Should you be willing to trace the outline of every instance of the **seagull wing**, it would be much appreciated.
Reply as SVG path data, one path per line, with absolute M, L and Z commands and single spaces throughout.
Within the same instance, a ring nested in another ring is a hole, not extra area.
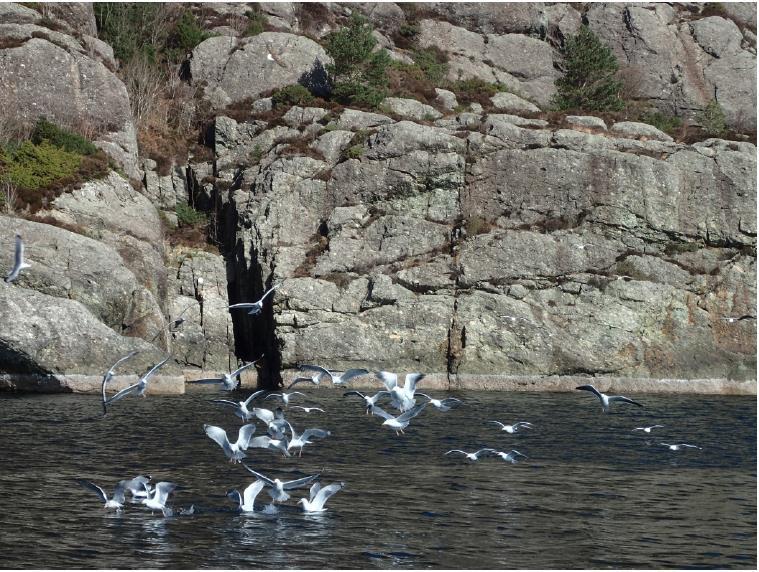
M 251 402 L 257 398 L 257 397 L 266 392 L 266 390 L 258 390 L 250 395 L 245 401 L 244 404 L 247 408 Z
M 326 369 L 319 366 L 313 365 L 302 364 L 299 368 L 300 371 L 312 371 L 319 372 L 322 374 L 320 377 L 326 376 L 332 379 L 332 373 Z
M 169 494 L 175 490 L 177 485 L 171 482 L 160 482 L 155 485 L 154 499 L 160 503 L 165 504 L 168 498 Z
M 343 488 L 345 485 L 342 483 L 335 483 L 319 489 L 311 501 L 315 506 L 317 510 L 321 510 L 328 499 Z
M 445 406 L 451 407 L 455 405 L 463 403 L 460 399 L 451 397 L 453 398 L 447 398 L 442 400 L 441 403 Z
M 220 446 L 228 457 L 232 457 L 233 453 L 225 430 L 219 427 L 205 424 L 203 427 L 206 434 Z
M 242 366 L 236 370 L 231 374 L 230 373 L 230 377 L 234 379 L 235 378 L 243 371 L 248 368 L 256 364 L 259 360 L 255 360 L 255 361 L 249 363 Z
M 270 410 L 263 408 L 254 408 L 249 410 L 259 419 L 265 423 L 270 424 L 274 419 L 274 413 Z
M 15 271 L 23 266 L 24 262 L 24 251 L 25 249 L 23 241 L 20 235 L 17 234 L 15 237 L 15 248 L 14 271 Z
M 96 493 L 102 501 L 104 503 L 108 502 L 108 498 L 104 490 L 100 487 L 89 481 L 82 479 L 77 479 L 77 482 L 84 487 L 89 489 Z
M 483 456 L 489 456 L 486 454 L 492 454 L 496 452 L 495 449 L 489 448 L 484 448 L 475 452 L 474 455 L 478 457 L 482 455 Z
M 308 382 L 318 386 L 318 382 L 315 382 L 312 378 L 306 377 L 296 377 L 290 384 L 286 389 L 290 389 L 295 385 L 299 383 Z
M 211 402 L 218 403 L 236 408 L 239 408 L 239 403 L 237 403 L 233 401 L 222 399 L 213 399 L 215 400 L 211 400 Z
M 246 508 L 248 507 L 252 508 L 256 497 L 264 487 L 265 483 L 261 480 L 256 480 L 246 488 L 243 492 L 242 498 L 243 504 Z
M 400 415 L 396 418 L 400 423 L 408 421 L 418 415 L 429 403 L 422 403 L 412 408 Z
M 223 378 L 204 378 L 202 379 L 191 380 L 187 382 L 189 383 L 202 384 L 216 384 L 223 383 Z
M 253 303 L 238 303 L 233 305 L 229 305 L 228 308 L 232 309 L 237 308 L 246 308 L 257 307 L 259 303 L 255 302 L 251 302 Z
M 340 377 L 343 382 L 347 382 L 352 379 L 369 373 L 369 371 L 365 369 L 349 369 L 344 372 Z
M 396 418 L 378 406 L 374 406 L 371 410 L 372 415 L 377 415 L 387 420 Z
M 139 350 L 134 350 L 125 356 L 121 358 L 114 363 L 109 370 L 113 370 L 121 364 L 135 355 L 141 351 Z
M 492 421 L 488 421 L 488 423 L 493 423 L 499 425 L 502 429 L 507 426 L 501 422 L 494 420 L 490 420 Z
M 167 356 L 164 360 L 157 364 L 149 370 L 146 374 L 142 376 L 142 380 L 146 381 L 159 369 L 165 364 L 167 363 L 171 356 Z
M 254 424 L 246 424 L 239 429 L 237 442 L 236 443 L 239 448 L 244 450 L 247 449 L 252 436 L 255 432 L 256 428 Z
M 284 482 L 282 485 L 283 490 L 290 490 L 308 485 L 320 478 L 320 474 L 316 474 L 303 478 L 291 481 Z
M 351 390 L 344 393 L 343 392 L 343 397 L 354 395 L 358 396 L 363 399 L 365 399 L 365 395 L 364 394 L 360 392 L 355 390 Z
M 120 391 L 111 397 L 105 402 L 108 404 L 110 404 L 123 398 L 137 391 L 139 383 L 130 386 Z
M 594 386 L 590 385 L 584 385 L 576 387 L 576 390 L 580 390 L 589 391 L 593 393 L 600 399 L 602 399 L 601 394 Z
M 383 382 L 387 390 L 391 390 L 397 386 L 397 375 L 393 373 L 384 371 L 380 371 L 375 374 L 375 377 Z
M 301 434 L 301 438 L 304 442 L 310 438 L 324 438 L 332 434 L 329 431 L 316 428 L 312 428 L 311 429 L 307 429 Z
M 418 373 L 410 373 L 406 375 L 404 389 L 408 392 L 414 393 L 416 389 L 416 384 L 424 378 L 424 374 Z
M 275 482 L 270 479 L 262 474 L 252 469 L 244 463 L 242 463 L 244 468 L 254 475 L 260 480 L 264 482 L 266 486 L 275 487 Z
M 279 284 L 272 287 L 263 294 L 259 300 L 259 304 L 261 302 L 271 293 L 277 288 L 279 287 Z
M 643 405 L 633 400 L 623 396 L 608 396 L 609 402 L 613 402 L 618 401 L 633 404 L 640 407 L 643 407 Z
M 125 495 L 126 487 L 130 482 L 128 479 L 119 481 L 114 489 L 113 500 L 120 504 L 124 504 L 125 500 Z

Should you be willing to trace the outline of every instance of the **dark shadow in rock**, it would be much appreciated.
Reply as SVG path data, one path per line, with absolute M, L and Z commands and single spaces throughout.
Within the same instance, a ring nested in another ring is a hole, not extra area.
M 299 84 L 304 86 L 314 95 L 320 97 L 326 97 L 330 94 L 331 90 L 328 74 L 321 61 L 317 59 L 310 70 L 302 74 L 298 81 Z

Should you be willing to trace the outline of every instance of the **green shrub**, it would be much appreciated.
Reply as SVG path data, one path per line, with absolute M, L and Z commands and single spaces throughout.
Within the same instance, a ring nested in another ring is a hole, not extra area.
M 413 54 L 413 59 L 415 63 L 422 71 L 425 77 L 431 82 L 436 85 L 440 85 L 444 79 L 448 72 L 447 55 L 437 48 L 417 49 Z
M 326 39 L 326 50 L 335 62 L 326 66 L 332 88 L 332 96 L 342 103 L 365 105 L 376 107 L 387 95 L 387 69 L 391 61 L 385 49 L 372 52 L 377 40 L 372 35 L 372 27 L 355 11 L 351 16 L 348 26 L 328 35 Z
M 268 23 L 266 16 L 258 10 L 251 10 L 246 13 L 248 20 L 248 24 L 244 36 L 255 36 L 265 31 L 266 26 Z
M 203 41 L 213 36 L 213 34 L 206 31 L 201 28 L 195 16 L 189 11 L 185 11 L 180 19 L 171 35 L 169 45 L 171 47 L 186 53 L 190 51 Z
M 564 65 L 566 70 L 564 75 L 555 82 L 558 90 L 553 102 L 559 110 L 580 109 L 587 111 L 620 111 L 625 107 L 620 95 L 622 84 L 615 76 L 619 67 L 616 58 L 609 47 L 605 46 L 595 34 L 586 26 L 582 26 L 578 34 L 567 39 L 564 51 L 565 55 Z
M 66 150 L 56 146 L 45 140 L 37 144 L 27 140 L 16 146 L 6 146 L 0 155 L 0 179 L 8 181 L 19 188 L 32 190 L 47 187 L 56 182 L 70 179 L 77 173 L 82 159 L 81 155 Z
M 293 84 L 280 89 L 272 95 L 272 103 L 275 108 L 282 107 L 289 107 L 295 105 L 309 105 L 314 99 L 314 97 L 307 88 L 299 84 Z
M 193 226 L 204 223 L 206 222 L 207 218 L 205 213 L 198 211 L 189 204 L 177 203 L 176 208 L 176 214 L 180 225 L 185 226 Z
M 490 98 L 498 92 L 504 90 L 497 84 L 487 82 L 478 78 L 473 78 L 464 80 L 458 80 L 449 84 L 448 89 L 456 94 L 457 100 L 461 107 L 473 103 L 478 103 L 487 108 L 491 103 Z
M 712 100 L 700 115 L 699 117 L 703 130 L 710 136 L 722 136 L 727 130 L 727 126 L 724 111 L 716 100 Z
M 662 131 L 670 134 L 681 128 L 683 124 L 682 120 L 677 116 L 666 114 L 659 112 L 648 112 L 640 115 L 640 121 L 653 126 Z
M 61 128 L 48 121 L 44 117 L 40 117 L 37 122 L 31 135 L 31 141 L 36 144 L 40 144 L 44 139 L 53 145 L 75 154 L 76 153 L 82 155 L 91 155 L 97 152 L 98 148 L 91 142 L 82 136 Z
M 147 57 L 151 62 L 155 63 L 157 50 L 165 44 L 166 36 L 161 25 L 161 15 L 163 8 L 160 3 L 111 3 L 97 2 L 93 4 L 99 38 L 112 46 L 116 58 L 123 62 L 129 62 L 138 52 Z

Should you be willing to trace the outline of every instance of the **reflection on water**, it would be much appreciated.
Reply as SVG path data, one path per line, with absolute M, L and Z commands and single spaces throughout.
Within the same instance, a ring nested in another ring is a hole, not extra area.
M 288 415 L 298 429 L 317 427 L 332 430 L 332 436 L 306 447 L 302 458 L 285 458 L 269 450 L 250 451 L 249 464 L 268 475 L 286 480 L 321 472 L 324 484 L 345 480 L 346 487 L 328 501 L 326 514 L 305 515 L 295 503 L 309 490 L 298 491 L 276 514 L 238 514 L 225 494 L 231 488 L 242 490 L 253 478 L 241 467 L 227 463 L 220 448 L 203 434 L 203 422 L 234 430 L 240 425 L 236 417 L 210 404 L 205 394 L 124 400 L 103 420 L 96 396 L 0 396 L 0 533 L 0 551 L 3 567 L 160 568 L 507 568 L 570 567 L 671 568 L 675 567 L 754 568 L 756 563 L 756 402 L 754 398 L 704 396 L 638 396 L 645 409 L 619 407 L 603 416 L 596 400 L 577 393 L 550 394 L 458 393 L 467 404 L 447 413 L 426 409 L 400 438 L 363 413 L 360 403 L 343 399 L 338 392 L 319 391 L 309 400 L 327 410 L 326 414 L 292 410 Z M 172 499 L 175 509 L 196 505 L 195 515 L 166 518 L 129 503 L 120 514 L 103 511 L 95 495 L 75 485 L 74 478 L 88 478 L 110 491 L 117 480 L 142 473 L 182 485 Z M 471 451 L 487 446 L 508 451 L 514 447 L 530 457 L 515 465 L 491 458 L 472 463 L 442 454 L 452 448 Z M 531 420 L 536 429 L 509 436 L 485 420 Z M 657 444 L 663 441 L 694 443 L 704 450 L 671 451 Z M 647 436 L 631 429 L 656 422 L 666 426 Z M 269 502 L 267 490 L 256 499 L 262 505 Z

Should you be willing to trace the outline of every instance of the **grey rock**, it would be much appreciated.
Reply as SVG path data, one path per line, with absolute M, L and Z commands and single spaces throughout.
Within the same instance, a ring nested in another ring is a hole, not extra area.
M 539 112 L 540 110 L 537 106 L 514 94 L 506 92 L 500 92 L 491 97 L 491 101 L 494 107 L 500 110 L 515 113 L 530 113 Z
M 292 127 L 297 127 L 318 122 L 328 114 L 328 110 L 321 108 L 308 107 L 304 108 L 297 106 L 292 106 L 285 114 L 283 118 L 288 125 Z
M 341 114 L 337 124 L 337 128 L 345 130 L 362 130 L 392 123 L 395 121 L 385 115 L 361 111 L 353 109 L 345 109 Z
M 626 121 L 624 122 L 617 122 L 609 129 L 612 133 L 627 137 L 636 138 L 642 138 L 668 142 L 673 141 L 672 137 L 654 127 L 644 123 Z
M 516 115 L 506 114 L 489 114 L 487 118 L 497 121 L 501 121 L 513 124 L 519 127 L 524 127 L 545 128 L 550 124 L 547 121 L 539 119 L 530 119 L 521 117 Z
M 700 47 L 709 54 L 717 58 L 721 58 L 741 51 L 742 36 L 741 32 L 735 23 L 730 20 L 725 19 L 718 16 L 713 16 L 691 22 L 690 25 L 692 35 Z
M 42 17 L 38 11 L 18 3 L 5 2 L 0 4 L 0 21 L 4 24 L 34 24 Z
M 458 106 L 458 102 L 456 97 L 454 93 L 448 90 L 443 89 L 439 88 L 435 88 L 436 97 L 435 102 L 441 107 L 447 110 L 455 110 Z
M 318 151 L 325 159 L 325 160 L 333 165 L 337 163 L 343 152 L 347 148 L 354 137 L 354 133 L 350 131 L 340 130 L 334 130 L 323 134 L 315 141 L 310 146 Z
M 581 127 L 587 127 L 589 128 L 607 130 L 606 124 L 602 118 L 591 116 L 583 116 L 569 115 L 564 118 L 569 124 Z
M 389 97 L 382 101 L 380 108 L 388 112 L 402 117 L 407 119 L 418 120 L 433 120 L 441 118 L 442 114 L 432 107 L 412 99 Z

